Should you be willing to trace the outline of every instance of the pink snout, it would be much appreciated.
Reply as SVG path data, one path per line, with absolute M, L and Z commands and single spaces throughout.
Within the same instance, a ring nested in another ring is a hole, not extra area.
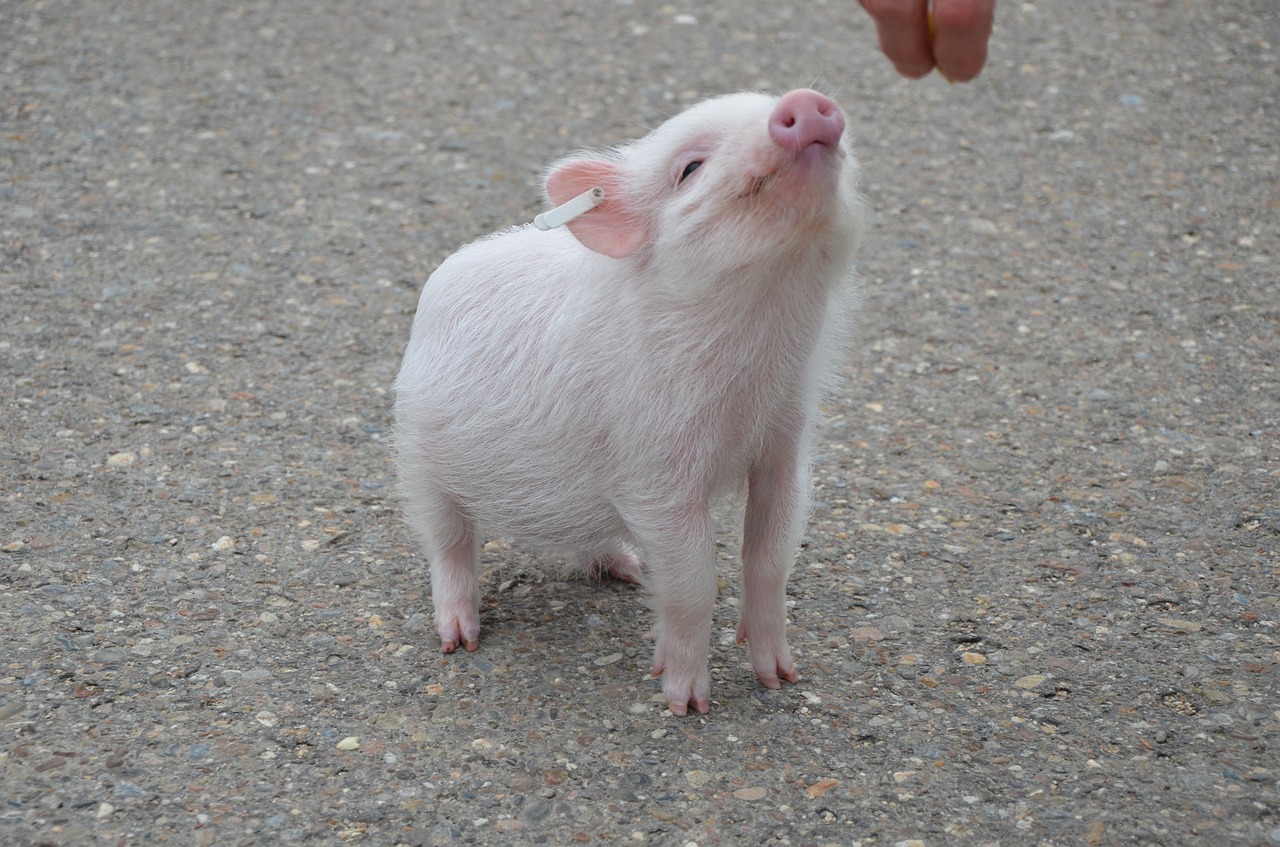
M 830 98 L 810 89 L 800 89 L 789 92 L 780 99 L 769 120 L 769 133 L 774 142 L 791 153 L 799 153 L 814 144 L 820 144 L 833 148 L 837 146 L 845 128 L 845 119 L 839 108 Z

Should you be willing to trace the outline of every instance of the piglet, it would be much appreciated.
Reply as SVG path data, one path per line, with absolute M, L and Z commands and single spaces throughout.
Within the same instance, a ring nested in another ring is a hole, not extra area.
M 810 89 L 778 97 L 746 92 L 707 100 L 674 117 L 641 139 L 607 153 L 574 155 L 553 165 L 546 176 L 546 195 L 554 206 L 600 188 L 604 199 L 560 228 L 516 227 L 470 244 L 445 260 L 425 284 L 395 388 L 396 445 L 407 518 L 429 561 L 436 626 L 444 652 L 477 649 L 480 630 L 477 567 L 482 532 L 570 553 L 595 571 L 641 583 L 656 608 L 654 675 L 662 674 L 665 702 L 675 715 L 709 711 L 708 654 L 717 584 L 711 505 L 718 495 L 745 489 L 741 614 L 737 629 L 759 681 L 771 689 L 798 679 L 785 634 L 785 584 L 808 512 L 810 444 L 821 390 L 839 349 L 843 325 L 855 294 L 853 260 L 865 221 L 843 114 L 831 99 Z

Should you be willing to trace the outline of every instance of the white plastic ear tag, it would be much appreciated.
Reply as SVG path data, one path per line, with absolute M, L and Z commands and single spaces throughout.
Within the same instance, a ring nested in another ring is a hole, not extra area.
M 539 230 L 546 231 L 566 224 L 590 210 L 600 203 L 605 199 L 605 191 L 599 187 L 594 187 L 553 209 L 538 215 L 534 218 L 533 223 Z

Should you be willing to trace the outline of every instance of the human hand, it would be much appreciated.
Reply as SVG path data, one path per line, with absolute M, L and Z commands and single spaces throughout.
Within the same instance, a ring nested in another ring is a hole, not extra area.
M 995 0 L 931 0 L 886 0 L 859 0 L 875 22 L 881 48 L 900 73 L 911 78 L 919 78 L 928 74 L 936 67 L 944 77 L 953 82 L 969 81 L 979 74 L 986 60 L 987 48 L 993 25 Z

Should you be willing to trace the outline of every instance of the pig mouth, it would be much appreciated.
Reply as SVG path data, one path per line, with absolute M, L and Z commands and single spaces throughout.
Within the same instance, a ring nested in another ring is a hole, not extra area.
M 794 156 L 788 156 L 785 161 L 773 163 L 761 172 L 747 174 L 745 187 L 737 194 L 737 199 L 748 200 L 766 193 L 776 184 L 793 171 L 798 171 L 796 178 L 801 181 L 806 181 L 819 176 L 814 171 L 820 170 L 825 163 L 834 161 L 833 172 L 838 171 L 846 152 L 838 147 L 833 148 L 820 142 L 814 142 Z

